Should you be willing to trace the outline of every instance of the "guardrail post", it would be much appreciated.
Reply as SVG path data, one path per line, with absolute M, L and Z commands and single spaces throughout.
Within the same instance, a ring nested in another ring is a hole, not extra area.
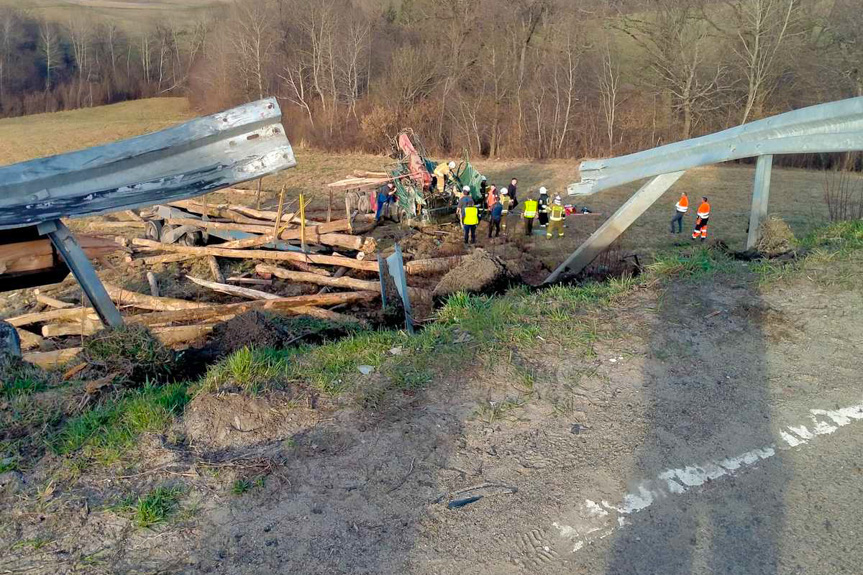
M 47 235 L 81 286 L 105 326 L 114 327 L 120 327 L 124 324 L 122 317 L 107 292 L 86 255 L 69 229 L 59 220 L 53 220 L 38 224 L 38 230 L 40 234 Z
M 604 251 L 674 184 L 684 175 L 684 170 L 654 177 L 640 189 L 622 206 L 562 264 L 545 280 L 546 284 L 555 282 L 566 270 L 573 274 L 577 274 L 585 268 Z
M 766 217 L 768 212 L 769 193 L 771 181 L 773 155 L 758 156 L 752 198 L 752 202 L 748 235 L 746 246 L 747 250 L 754 249 L 761 237 L 761 224 Z

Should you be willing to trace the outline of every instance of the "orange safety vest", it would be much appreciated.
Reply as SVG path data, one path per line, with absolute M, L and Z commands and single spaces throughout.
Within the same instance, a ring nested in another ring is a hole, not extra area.
M 703 219 L 708 219 L 710 215 L 710 206 L 708 202 L 704 202 L 699 206 L 697 216 Z
M 474 206 L 469 206 L 464 209 L 463 225 L 478 225 L 479 221 L 478 216 L 478 208 Z
M 688 210 L 689 204 L 688 197 L 682 195 L 679 201 L 676 206 L 677 211 L 685 214 Z

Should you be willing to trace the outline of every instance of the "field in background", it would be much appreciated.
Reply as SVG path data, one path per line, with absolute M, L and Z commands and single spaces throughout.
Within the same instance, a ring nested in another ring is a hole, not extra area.
M 91 109 L 0 120 L 0 165 L 92 146 L 159 130 L 195 116 L 184 98 L 166 98 L 145 100 Z M 748 224 L 750 197 L 755 168 L 747 166 L 708 167 L 691 171 L 628 231 L 624 239 L 624 248 L 650 252 L 670 247 L 687 238 L 668 234 L 668 226 L 679 192 L 688 191 L 694 206 L 701 195 L 709 196 L 712 206 L 710 238 L 722 239 L 733 248 L 742 248 Z M 264 181 L 265 199 L 272 204 L 282 185 L 286 184 L 291 197 L 299 193 L 314 194 L 316 207 L 322 208 L 326 201 L 326 183 L 345 177 L 354 169 L 378 170 L 392 162 L 388 157 L 363 154 L 337 154 L 308 149 L 297 149 L 298 168 Z M 770 211 L 786 220 L 799 237 L 827 221 L 828 215 L 823 198 L 824 172 L 782 169 L 774 171 Z M 481 160 L 475 164 L 493 182 L 504 185 L 513 177 L 519 177 L 521 199 L 531 189 L 544 185 L 554 193 L 565 194 L 566 185 L 578 179 L 577 163 L 573 161 L 534 162 Z M 606 217 L 570 218 L 567 238 L 552 251 L 542 238 L 537 238 L 536 248 L 548 251 L 551 259 L 577 247 Z M 584 205 L 605 215 L 613 213 L 638 187 L 632 184 L 587 198 L 566 198 L 567 202 Z M 336 210 L 343 210 L 343 201 L 336 197 Z M 692 226 L 694 217 L 691 213 L 685 224 Z
M 188 22 L 212 16 L 228 3 L 227 0 L 0 0 L 0 6 L 6 5 L 29 10 L 34 10 L 55 21 L 65 22 L 73 15 L 79 16 L 84 14 L 97 20 L 102 19 L 111 20 L 130 28 L 140 24 L 169 19 L 173 22 Z

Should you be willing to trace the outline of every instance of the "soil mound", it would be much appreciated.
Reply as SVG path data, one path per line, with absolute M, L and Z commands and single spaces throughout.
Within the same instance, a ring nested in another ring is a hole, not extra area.
M 793 249 L 796 239 L 788 224 L 778 217 L 772 216 L 762 223 L 761 230 L 761 238 L 755 248 L 761 253 L 768 256 L 774 256 L 786 253 Z
M 199 394 L 187 407 L 183 421 L 186 436 L 192 445 L 213 449 L 247 447 L 289 438 L 314 426 L 320 420 L 318 411 L 297 405 L 298 399 L 292 391 L 278 391 L 259 396 L 250 396 L 242 394 Z
M 482 249 L 476 249 L 472 254 L 463 259 L 460 264 L 445 275 L 434 290 L 433 295 L 437 297 L 444 297 L 460 291 L 475 293 L 483 293 L 493 291 L 503 287 L 510 280 L 511 275 L 505 263 L 499 258 L 490 254 Z
M 213 340 L 217 343 L 220 353 L 229 354 L 246 347 L 261 348 L 282 348 L 292 338 L 283 325 L 274 317 L 258 311 L 252 311 L 236 317 L 215 327 L 213 333 Z

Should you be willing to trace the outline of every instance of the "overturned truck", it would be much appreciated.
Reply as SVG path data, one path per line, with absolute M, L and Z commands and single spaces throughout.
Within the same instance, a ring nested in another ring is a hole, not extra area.
M 377 190 L 391 181 L 396 187 L 395 201 L 385 207 L 384 215 L 392 220 L 408 225 L 428 222 L 455 212 L 463 188 L 468 185 L 473 200 L 480 206 L 484 200 L 481 185 L 483 177 L 471 164 L 467 155 L 450 170 L 445 163 L 437 163 L 429 159 L 420 140 L 412 130 L 404 130 L 396 138 L 393 147 L 397 163 L 383 171 L 356 171 L 351 177 L 329 184 L 329 189 L 344 191 L 347 215 L 352 218 L 359 214 L 373 213 L 377 211 Z

